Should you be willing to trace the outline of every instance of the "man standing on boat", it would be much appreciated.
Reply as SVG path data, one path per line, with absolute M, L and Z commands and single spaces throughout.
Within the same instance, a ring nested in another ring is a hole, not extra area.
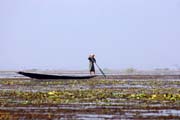
M 88 58 L 89 62 L 89 70 L 91 75 L 94 74 L 95 76 L 95 68 L 94 63 L 96 63 L 95 55 L 94 54 L 90 54 Z

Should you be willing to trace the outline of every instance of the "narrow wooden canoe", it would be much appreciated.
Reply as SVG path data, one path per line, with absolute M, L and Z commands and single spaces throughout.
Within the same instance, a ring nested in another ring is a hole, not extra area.
M 82 76 L 78 76 L 72 75 L 74 76 L 63 75 L 59 75 L 45 74 L 36 73 L 24 72 L 21 71 L 17 73 L 31 78 L 40 79 L 89 79 L 95 77 L 97 76 L 95 75 Z

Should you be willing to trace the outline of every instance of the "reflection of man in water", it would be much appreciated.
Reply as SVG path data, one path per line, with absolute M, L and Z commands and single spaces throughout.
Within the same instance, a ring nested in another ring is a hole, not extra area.
M 93 54 L 91 54 L 91 56 L 90 54 L 88 58 L 89 62 L 89 70 L 91 75 L 94 74 L 95 76 L 95 68 L 94 63 L 96 63 L 95 55 Z

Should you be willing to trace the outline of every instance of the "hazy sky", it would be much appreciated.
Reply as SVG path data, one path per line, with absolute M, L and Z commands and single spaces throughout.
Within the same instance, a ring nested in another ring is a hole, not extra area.
M 133 67 L 139 69 L 170 68 L 174 68 L 175 63 L 180 65 L 180 0 L 0 0 L 0 51 L 0 70 L 15 69 L 31 69 L 35 68 L 40 69 L 71 69 L 75 70 L 86 69 L 88 68 L 88 62 L 87 58 L 90 53 L 95 53 L 98 64 L 103 68 L 122 69 Z

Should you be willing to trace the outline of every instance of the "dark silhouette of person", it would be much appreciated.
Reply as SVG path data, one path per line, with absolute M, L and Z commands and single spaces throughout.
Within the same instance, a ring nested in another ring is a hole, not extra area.
M 89 62 L 89 70 L 91 75 L 93 75 L 94 74 L 95 76 L 95 68 L 94 63 L 96 63 L 95 55 L 94 54 L 90 54 L 88 58 Z

